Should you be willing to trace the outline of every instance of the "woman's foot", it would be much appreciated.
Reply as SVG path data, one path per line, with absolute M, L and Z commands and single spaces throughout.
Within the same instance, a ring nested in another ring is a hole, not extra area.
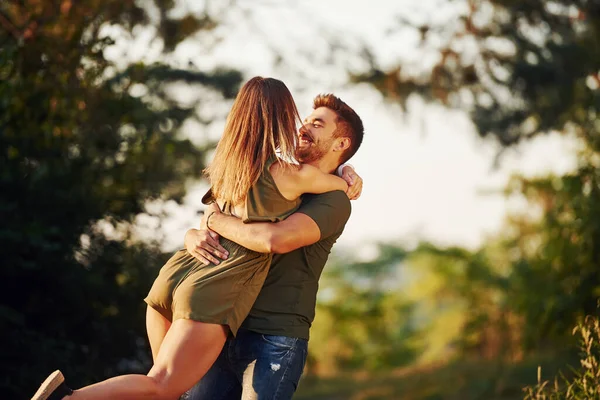
M 64 397 L 72 394 L 74 392 L 65 384 L 65 379 L 62 373 L 58 370 L 52 373 L 42 384 L 31 400 L 60 400 Z

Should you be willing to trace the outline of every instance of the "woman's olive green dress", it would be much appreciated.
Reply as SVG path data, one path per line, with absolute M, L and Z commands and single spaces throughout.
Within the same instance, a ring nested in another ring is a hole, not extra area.
M 149 305 L 171 321 L 182 318 L 201 322 L 227 325 L 234 336 L 249 312 L 260 291 L 269 270 L 272 254 L 253 252 L 221 236 L 220 244 L 229 251 L 229 257 L 218 264 L 205 265 L 191 255 L 184 249 L 177 251 L 162 268 L 148 295 L 144 300 Z M 300 199 L 290 201 L 284 198 L 277 188 L 269 169 L 276 158 L 272 158 L 267 164 L 256 184 L 249 191 L 246 202 L 245 213 L 242 217 L 243 222 L 275 222 L 283 220 L 299 207 Z M 203 199 L 203 203 L 210 199 L 210 192 Z

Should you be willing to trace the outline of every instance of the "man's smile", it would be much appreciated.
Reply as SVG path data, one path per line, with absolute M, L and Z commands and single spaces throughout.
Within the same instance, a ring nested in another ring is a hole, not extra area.
M 301 133 L 299 136 L 299 145 L 303 146 L 307 146 L 314 142 L 312 138 L 307 134 L 305 133 Z

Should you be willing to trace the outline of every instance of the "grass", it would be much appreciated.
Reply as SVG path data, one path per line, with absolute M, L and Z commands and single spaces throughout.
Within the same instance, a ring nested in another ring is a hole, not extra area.
M 523 399 L 525 393 L 523 387 L 537 383 L 537 365 L 543 365 L 544 379 L 549 379 L 567 364 L 577 366 L 577 359 L 539 357 L 532 358 L 514 365 L 491 361 L 465 361 L 401 369 L 378 373 L 347 374 L 331 378 L 318 378 L 310 375 L 302 379 L 294 400 L 385 400 L 391 399 L 416 400 L 504 400 Z

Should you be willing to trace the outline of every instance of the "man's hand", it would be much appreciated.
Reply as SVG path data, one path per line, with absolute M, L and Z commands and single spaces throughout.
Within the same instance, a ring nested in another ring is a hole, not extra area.
M 229 252 L 219 244 L 219 235 L 206 229 L 191 229 L 186 232 L 184 243 L 186 250 L 205 265 L 212 263 L 219 264 L 220 260 L 216 258 L 227 259 Z
M 341 178 L 345 180 L 349 186 L 346 192 L 350 200 L 355 200 L 359 198 L 361 194 L 363 185 L 363 180 L 355 171 L 351 166 L 345 166 L 342 171 L 342 175 Z

